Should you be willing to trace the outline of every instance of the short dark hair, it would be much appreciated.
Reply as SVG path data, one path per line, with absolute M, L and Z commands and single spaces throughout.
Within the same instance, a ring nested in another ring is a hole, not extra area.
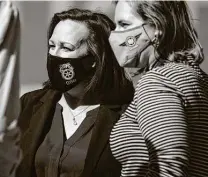
M 126 77 L 124 69 L 120 67 L 115 57 L 108 40 L 111 31 L 115 29 L 115 26 L 113 22 L 110 18 L 103 14 L 84 9 L 73 8 L 69 10 L 54 14 L 49 27 L 48 34 L 48 41 L 52 35 L 53 31 L 55 27 L 59 22 L 67 19 L 76 21 L 82 23 L 86 25 L 90 32 L 88 39 L 86 41 L 89 49 L 89 53 L 95 58 L 96 66 L 95 73 L 90 80 L 86 87 L 86 91 L 85 95 L 95 93 L 99 100 L 102 100 L 102 98 L 106 97 L 106 94 L 110 94 L 113 90 L 119 93 L 119 90 L 124 89 L 125 91 L 125 87 L 131 88 L 132 83 Z M 45 87 L 50 87 L 50 81 L 46 81 Z M 133 94 L 133 85 L 131 90 Z M 49 45 L 48 48 L 49 51 Z

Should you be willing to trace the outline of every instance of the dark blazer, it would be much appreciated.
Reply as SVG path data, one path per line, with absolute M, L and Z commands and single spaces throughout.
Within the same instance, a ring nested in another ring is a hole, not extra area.
M 20 143 L 23 153 L 23 158 L 21 163 L 17 171 L 17 177 L 36 177 L 35 171 L 34 160 L 36 152 L 50 128 L 56 104 L 59 99 L 61 95 L 55 91 L 51 89 L 41 89 L 26 94 L 21 97 L 21 102 L 22 110 L 19 117 L 19 125 L 22 132 L 22 135 Z M 81 177 L 120 177 L 121 168 L 120 164 L 115 160 L 111 152 L 109 144 L 109 137 L 113 126 L 119 118 L 123 107 L 118 105 L 101 105 L 99 109 L 97 119 L 94 125 L 93 133 L 91 139 L 88 151 L 86 158 L 84 169 Z

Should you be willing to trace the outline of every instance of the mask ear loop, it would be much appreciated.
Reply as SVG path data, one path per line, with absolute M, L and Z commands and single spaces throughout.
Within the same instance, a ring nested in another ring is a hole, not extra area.
M 144 30 L 144 31 L 149 39 L 149 43 L 148 41 L 147 46 L 152 45 L 154 48 L 154 55 L 156 50 L 157 50 L 155 46 L 155 43 L 157 39 L 155 36 L 153 39 L 151 39 L 146 30 L 144 26 L 142 24 L 142 26 Z M 151 68 L 154 68 L 155 66 L 159 61 L 159 60 L 156 56 L 155 54 L 155 57 L 156 61 L 154 61 Z M 149 69 L 149 65 L 142 70 L 147 72 Z
M 155 42 L 158 38 L 159 37 L 154 37 L 154 38 L 152 41 L 151 39 L 146 30 L 143 26 L 143 28 L 144 30 L 150 41 L 151 40 L 152 42 L 152 46 L 153 46 L 155 50 L 154 49 L 155 59 L 156 59 L 155 62 L 154 61 L 151 67 L 152 68 L 156 67 L 158 63 L 163 64 L 165 63 L 163 62 L 167 61 L 163 58 L 165 58 L 162 53 L 158 50 L 157 49 L 155 46 Z M 156 50 L 159 55 L 157 58 L 157 55 L 155 54 Z
M 145 49 L 151 45 L 153 45 L 156 39 L 157 38 L 155 38 L 151 40 L 146 31 L 145 32 L 147 35 L 149 39 L 149 41 L 142 47 L 144 48 L 135 54 L 137 55 L 138 53 L 142 53 Z M 147 70 L 148 66 L 147 67 L 141 68 L 137 69 L 139 70 L 133 75 L 137 75 Z M 135 65 L 136 69 L 137 68 L 139 61 L 139 59 L 137 59 Z M 141 26 L 145 31 L 144 26 L 145 24 L 146 26 L 146 23 L 142 24 Z M 139 37 L 141 35 L 140 33 Z
M 147 32 L 144 27 L 145 24 L 146 26 L 146 23 L 142 24 L 141 26 L 144 30 L 149 39 L 149 40 L 144 47 L 140 52 L 140 53 L 144 51 L 145 49 L 151 45 L 153 46 L 155 50 L 153 51 L 156 51 L 157 50 L 155 46 L 155 42 L 157 38 L 155 37 L 152 39 L 150 38 Z M 147 71 L 149 67 L 150 66 L 148 66 L 144 68 L 140 68 L 135 74 L 136 75 L 143 72 L 143 71 Z M 156 62 L 157 64 L 159 60 L 156 56 L 155 54 L 156 61 L 153 65 L 155 66 Z M 135 68 L 136 66 L 137 68 L 139 60 L 136 60 Z M 140 33 L 139 37 L 141 35 Z M 161 57 L 161 54 L 160 55 Z

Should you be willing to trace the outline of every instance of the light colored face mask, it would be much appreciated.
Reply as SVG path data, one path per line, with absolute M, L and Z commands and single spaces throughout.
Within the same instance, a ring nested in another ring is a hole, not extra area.
M 121 67 L 128 67 L 132 68 L 134 67 L 138 67 L 141 54 L 146 48 L 152 44 L 152 42 L 150 39 L 148 42 L 138 43 L 137 41 L 142 33 L 143 30 L 141 28 L 146 24 L 142 24 L 142 25 L 128 30 L 122 31 L 112 31 L 109 38 L 109 42 L 111 46 L 116 58 L 118 62 Z

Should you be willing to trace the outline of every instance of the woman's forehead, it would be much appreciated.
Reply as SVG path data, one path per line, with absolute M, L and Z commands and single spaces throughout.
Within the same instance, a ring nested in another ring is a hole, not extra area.
M 79 41 L 87 39 L 89 35 L 89 30 L 85 24 L 80 22 L 69 20 L 64 20 L 59 22 L 54 29 L 53 33 L 51 37 L 51 40 L 55 41 L 68 42 L 72 43 L 73 44 L 77 44 Z
M 139 15 L 135 10 L 132 5 L 131 2 L 129 2 L 121 0 L 120 2 L 119 0 L 116 6 L 115 13 L 115 19 L 114 17 L 115 22 L 118 22 L 122 20 L 132 21 L 139 20 L 141 21 L 142 19 Z

